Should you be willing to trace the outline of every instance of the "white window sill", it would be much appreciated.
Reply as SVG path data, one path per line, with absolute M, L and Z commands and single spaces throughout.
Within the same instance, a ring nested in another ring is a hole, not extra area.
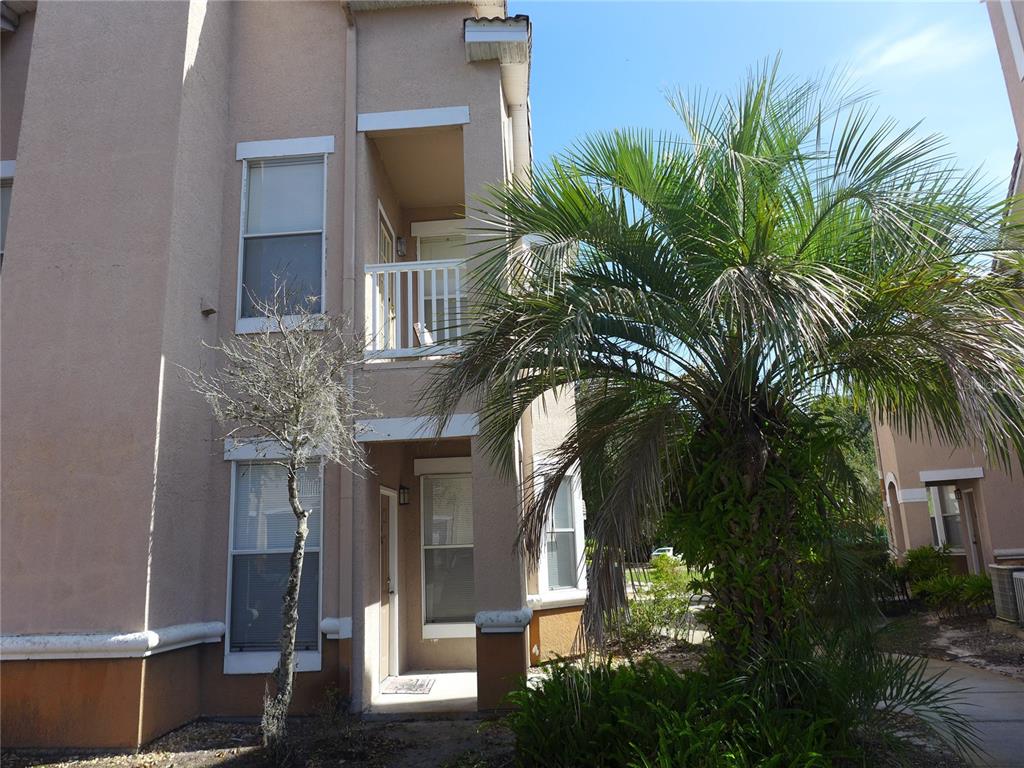
M 464 623 L 443 623 L 427 624 L 423 625 L 422 639 L 427 640 L 463 638 L 476 638 L 476 626 L 474 622 L 466 622 Z
M 278 652 L 255 652 L 230 652 L 225 654 L 224 667 L 224 674 L 266 674 L 272 672 L 276 666 L 280 656 Z M 319 651 L 297 651 L 295 655 L 295 672 L 317 672 L 321 670 L 321 655 Z
M 280 326 L 272 319 L 265 317 L 236 318 L 236 334 L 263 333 L 269 331 L 273 332 L 280 330 Z M 303 316 L 299 315 L 290 315 L 282 318 L 284 327 L 291 329 L 297 327 Z M 321 314 L 314 316 L 314 326 L 318 331 L 324 327 L 324 316 Z
M 528 597 L 527 604 L 531 609 L 545 609 L 580 606 L 585 603 L 588 593 L 586 589 L 562 589 L 546 591 Z

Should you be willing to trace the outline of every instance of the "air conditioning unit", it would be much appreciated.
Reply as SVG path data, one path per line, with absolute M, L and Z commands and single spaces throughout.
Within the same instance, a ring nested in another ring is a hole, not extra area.
M 995 610 L 998 618 L 1016 623 L 1021 621 L 1024 616 L 1024 604 L 1020 590 L 1024 590 L 1024 582 L 1016 582 L 1015 574 L 1019 574 L 1024 578 L 1024 567 L 989 564 L 989 572 L 993 585 Z
M 1018 617 L 1018 623 L 1024 627 L 1024 570 L 1018 570 L 1013 573 L 1013 586 Z

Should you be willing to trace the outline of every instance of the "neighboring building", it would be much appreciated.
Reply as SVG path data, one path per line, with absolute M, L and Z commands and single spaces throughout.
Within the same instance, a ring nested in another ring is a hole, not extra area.
M 954 447 L 921 438 L 915 440 L 883 423 L 874 425 L 891 544 L 900 555 L 912 548 L 930 545 L 949 545 L 961 570 L 973 573 L 990 571 L 990 566 L 1024 565 L 1024 471 L 1017 460 L 1009 473 L 988 458 L 980 446 Z M 1024 2 L 1005 0 L 986 0 L 1020 145 L 1024 145 Z M 1021 193 L 1019 150 L 1012 168 L 1011 194 Z
M 2 148 L 4 239 L 2 318 L 2 663 L 0 682 L 3 746 L 134 747 L 198 716 L 258 716 L 267 672 L 273 668 L 291 525 L 281 470 L 257 461 L 246 443 L 223 446 L 205 403 L 187 389 L 176 368 L 215 365 L 206 343 L 263 325 L 246 294 L 264 295 L 276 274 L 306 285 L 327 313 L 347 315 L 367 336 L 369 357 L 357 380 L 380 412 L 364 435 L 370 469 L 362 478 L 332 465 L 308 468 L 300 486 L 305 502 L 315 508 L 301 594 L 295 713 L 310 713 L 331 686 L 350 696 L 354 711 L 494 709 L 534 660 L 570 652 L 586 590 L 582 564 L 583 506 L 578 480 L 568 480 L 555 508 L 539 570 L 530 574 L 516 554 L 520 482 L 504 479 L 481 451 L 471 406 L 451 419 L 440 440 L 428 440 L 416 407 L 422 376 L 448 348 L 450 321 L 468 298 L 464 260 L 474 249 L 459 217 L 487 185 L 525 174 L 530 166 L 530 21 L 507 17 L 504 2 L 54 3 L 2 2 Z M 572 424 L 572 397 L 535 405 L 520 424 L 518 474 L 525 477 Z M 434 690 L 424 697 L 382 694 L 383 681 L 419 671 L 433 672 Z

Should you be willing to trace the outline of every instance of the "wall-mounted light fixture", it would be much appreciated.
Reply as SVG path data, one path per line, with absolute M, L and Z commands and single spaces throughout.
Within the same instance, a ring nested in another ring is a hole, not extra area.
M 410 489 L 406 486 L 400 484 L 398 491 L 398 501 L 399 505 L 408 505 L 410 498 Z
M 396 253 L 399 258 L 404 258 L 407 252 L 406 241 L 405 237 L 400 236 L 396 240 Z

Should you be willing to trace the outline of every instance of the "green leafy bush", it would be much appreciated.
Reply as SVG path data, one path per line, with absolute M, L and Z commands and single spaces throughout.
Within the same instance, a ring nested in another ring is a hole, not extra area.
M 991 579 L 984 574 L 964 575 L 948 573 L 943 573 L 919 582 L 915 586 L 915 593 L 924 600 L 926 605 L 931 609 L 946 615 L 965 614 L 989 611 L 993 598 Z
M 937 549 L 931 546 L 922 546 L 907 551 L 905 558 L 904 567 L 908 581 L 913 586 L 920 582 L 951 573 L 951 559 L 948 548 Z
M 653 559 L 651 568 L 645 569 L 643 582 L 634 584 L 635 596 L 630 603 L 628 611 L 623 612 L 619 618 L 619 643 L 628 654 L 648 647 L 666 635 L 675 639 L 684 639 L 687 630 L 691 628 L 690 599 L 693 593 L 692 575 L 685 565 L 672 557 L 661 555 Z
M 566 664 L 552 666 L 537 686 L 521 688 L 510 696 L 516 708 L 507 720 L 515 735 L 519 766 L 621 768 L 766 768 L 777 766 L 828 766 L 841 759 L 862 759 L 865 739 L 892 738 L 904 724 L 900 718 L 910 713 L 956 746 L 971 749 L 975 735 L 971 724 L 948 705 L 957 691 L 935 676 L 925 676 L 925 660 L 876 653 L 870 645 L 823 635 L 802 650 L 789 649 L 788 661 L 776 655 L 765 656 L 734 679 L 718 680 L 705 673 L 678 673 L 653 660 L 615 667 L 605 664 L 582 668 Z

